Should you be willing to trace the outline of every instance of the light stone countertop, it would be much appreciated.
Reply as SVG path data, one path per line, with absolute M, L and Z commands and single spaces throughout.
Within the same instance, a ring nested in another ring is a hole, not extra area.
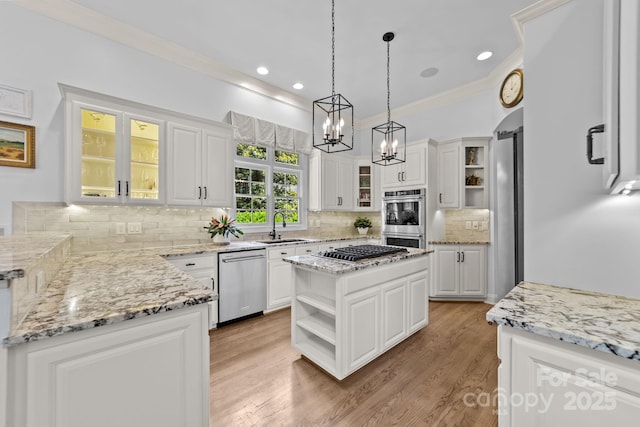
M 318 255 L 307 255 L 293 256 L 282 259 L 296 266 L 331 274 L 338 275 L 363 270 L 374 267 L 382 266 L 387 264 L 400 262 L 409 259 L 427 255 L 434 251 L 422 249 L 407 248 L 407 252 L 403 252 L 374 258 L 355 261 L 348 261 L 325 257 Z
M 503 299 L 487 312 L 486 317 L 488 321 L 522 330 L 633 360 L 640 360 L 640 300 L 620 296 L 527 282 L 522 282 L 511 290 Z
M 350 238 L 304 239 L 300 242 L 288 243 L 234 242 L 228 245 L 206 244 L 156 248 L 139 250 L 113 251 L 69 256 L 58 273 L 48 285 L 27 315 L 19 324 L 13 326 L 8 336 L 3 338 L 2 344 L 8 346 L 119 322 L 215 300 L 217 296 L 199 282 L 161 257 L 259 249 L 299 244 L 329 242 L 355 239 Z M 26 271 L 44 255 L 71 236 L 35 234 L 10 236 L 0 238 L 0 273 L 14 277 L 22 277 Z

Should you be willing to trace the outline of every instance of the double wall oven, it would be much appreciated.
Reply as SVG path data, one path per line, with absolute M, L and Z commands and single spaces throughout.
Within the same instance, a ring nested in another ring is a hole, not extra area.
M 420 189 L 389 191 L 385 192 L 383 196 L 382 211 L 382 228 L 383 244 L 388 245 L 421 248 L 426 248 L 426 237 L 427 233 L 426 220 L 426 189 L 420 187 Z

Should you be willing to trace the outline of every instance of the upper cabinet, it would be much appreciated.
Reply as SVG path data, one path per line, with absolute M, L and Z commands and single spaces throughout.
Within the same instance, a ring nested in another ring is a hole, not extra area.
M 385 190 L 388 189 L 408 187 L 425 187 L 427 179 L 427 143 L 419 143 L 407 146 L 406 155 L 406 161 L 402 163 L 381 167 L 382 173 L 382 183 Z
M 66 164 L 66 201 L 70 203 L 149 204 L 196 205 L 223 207 L 231 207 L 233 199 L 232 129 L 229 125 L 182 115 L 177 113 L 67 86 L 59 85 L 65 99 Z
M 210 125 L 187 124 L 170 122 L 167 127 L 168 189 L 168 204 L 226 207 L 233 207 L 233 172 L 232 133 L 227 127 L 217 127 Z
M 478 137 L 476 138 L 460 138 L 442 143 L 437 147 L 438 189 L 438 209 L 453 208 L 488 208 L 489 177 L 488 164 L 489 137 Z
M 356 200 L 355 211 L 379 211 L 381 208 L 380 187 L 379 183 L 380 167 L 371 163 L 370 158 L 360 159 L 355 160 L 355 178 Z
M 323 210 L 353 210 L 354 207 L 355 195 L 353 182 L 354 178 L 354 159 L 331 154 L 322 156 L 321 165 L 322 193 L 321 191 L 322 207 Z

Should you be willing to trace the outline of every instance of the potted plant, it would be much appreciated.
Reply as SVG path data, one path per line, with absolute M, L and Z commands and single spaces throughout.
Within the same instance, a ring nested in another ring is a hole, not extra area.
M 371 220 L 367 217 L 357 217 L 354 222 L 354 227 L 358 229 L 359 234 L 363 235 L 367 234 L 368 231 L 372 224 Z
M 237 238 L 245 233 L 236 226 L 234 219 L 231 219 L 228 215 L 222 214 L 219 219 L 213 217 L 208 225 L 204 227 L 208 232 L 215 243 L 226 244 L 230 243 L 230 235 L 237 237 Z

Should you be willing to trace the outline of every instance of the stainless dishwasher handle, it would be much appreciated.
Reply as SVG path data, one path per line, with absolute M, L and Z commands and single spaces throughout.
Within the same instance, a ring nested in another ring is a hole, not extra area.
M 249 260 L 266 258 L 266 256 L 264 255 L 256 255 L 252 256 L 242 257 L 237 258 L 223 259 L 222 262 L 225 263 L 229 263 L 245 261 Z

